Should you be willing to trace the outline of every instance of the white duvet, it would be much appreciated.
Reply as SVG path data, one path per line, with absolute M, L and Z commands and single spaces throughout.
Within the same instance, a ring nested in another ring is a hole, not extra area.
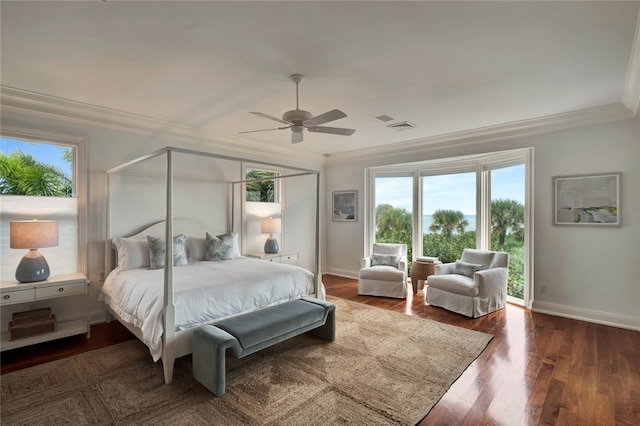
M 177 331 L 200 325 L 261 307 L 295 299 L 312 294 L 314 290 L 313 273 L 298 267 L 241 257 L 233 260 L 195 262 L 185 266 L 174 267 L 175 326 Z M 155 362 L 161 357 L 163 328 L 162 317 L 164 298 L 164 270 L 136 269 L 122 271 L 116 268 L 108 276 L 102 288 L 100 298 L 122 319 L 141 329 L 144 343 L 148 346 Z

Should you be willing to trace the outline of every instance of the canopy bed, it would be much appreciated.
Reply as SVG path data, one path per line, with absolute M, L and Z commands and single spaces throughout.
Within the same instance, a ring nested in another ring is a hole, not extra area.
M 226 214 L 216 214 L 214 225 L 197 220 L 174 217 L 177 207 L 192 213 L 196 206 L 176 206 L 176 180 L 181 178 L 176 171 L 176 154 L 199 159 L 185 163 L 192 169 L 192 165 L 204 159 L 242 164 L 243 159 L 205 152 L 172 147 L 167 147 L 108 170 L 108 237 L 106 251 L 107 276 L 100 295 L 109 314 L 116 318 L 148 346 L 154 361 L 162 358 L 165 383 L 172 382 L 174 359 L 192 353 L 192 334 L 199 328 L 219 321 L 267 307 L 309 296 L 324 300 L 324 288 L 321 282 L 319 259 L 319 171 L 252 161 L 250 162 L 290 170 L 274 179 L 288 179 L 309 175 L 315 182 L 315 194 L 305 190 L 315 203 L 310 231 L 316 233 L 313 248 L 313 266 L 306 269 L 297 266 L 267 262 L 242 256 L 238 235 L 244 228 L 244 222 L 235 216 L 243 207 L 240 187 L 248 180 L 227 178 L 212 184 L 227 186 L 227 190 L 213 204 L 225 206 Z M 148 196 L 149 184 L 119 186 L 115 176 L 130 176 L 132 167 L 162 182 L 165 209 L 163 220 L 149 220 L 148 216 L 158 212 L 142 212 L 135 205 L 134 198 Z M 123 222 L 135 222 L 127 226 L 138 231 L 122 235 Z M 138 167 L 154 158 L 155 167 Z M 123 200 L 133 206 L 129 211 L 122 207 Z M 141 190 L 142 195 L 128 194 L 136 189 Z M 157 170 L 159 164 L 164 165 L 161 176 Z M 204 199 L 196 188 L 194 197 Z M 187 183 L 197 181 L 191 177 L 186 179 Z M 156 222 L 149 227 L 142 224 Z

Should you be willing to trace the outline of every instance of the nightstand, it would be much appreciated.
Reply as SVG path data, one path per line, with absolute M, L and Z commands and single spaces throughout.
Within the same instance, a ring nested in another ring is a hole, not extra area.
M 32 283 L 20 283 L 16 281 L 4 281 L 0 283 L 0 306 L 23 304 L 74 295 L 84 294 L 88 293 L 88 280 L 82 273 L 53 276 L 46 280 Z M 89 337 L 89 323 L 87 318 L 57 323 L 57 331 L 9 341 L 8 336 L 8 325 L 2 325 L 2 331 L 0 351 L 3 351 L 70 336 L 85 334 Z
M 287 264 L 298 265 L 299 253 L 297 252 L 284 251 L 276 254 L 266 253 L 250 253 L 245 255 L 245 256 L 271 262 Z

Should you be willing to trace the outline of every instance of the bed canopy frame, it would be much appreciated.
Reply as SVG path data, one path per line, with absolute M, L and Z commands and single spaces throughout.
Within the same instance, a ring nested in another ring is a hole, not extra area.
M 107 184 L 107 218 L 106 265 L 109 271 L 113 265 L 111 243 L 111 209 L 111 176 L 123 172 L 133 166 L 157 157 L 166 156 L 166 168 L 164 174 L 166 180 L 165 229 L 164 235 L 165 241 L 171 241 L 174 234 L 174 216 L 173 208 L 174 196 L 174 157 L 175 153 L 239 162 L 250 162 L 257 165 L 275 167 L 296 172 L 264 179 L 238 180 L 211 183 L 226 183 L 229 188 L 227 227 L 229 231 L 234 231 L 235 204 L 235 187 L 244 183 L 315 175 L 315 200 L 316 204 L 315 215 L 314 274 L 314 297 L 323 299 L 320 271 L 320 240 L 319 236 L 320 176 L 320 171 L 306 169 L 268 162 L 258 161 L 203 151 L 168 146 L 119 165 L 106 171 L 108 179 Z M 184 351 L 177 350 L 176 343 L 176 334 L 175 325 L 175 307 L 173 277 L 174 272 L 173 257 L 173 250 L 165 250 L 163 321 L 164 325 L 162 355 L 165 383 L 172 382 L 174 362 L 176 358 L 185 355 Z

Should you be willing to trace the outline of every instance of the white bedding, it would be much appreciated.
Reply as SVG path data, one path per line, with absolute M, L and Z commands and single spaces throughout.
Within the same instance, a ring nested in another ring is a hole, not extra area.
M 233 260 L 196 262 L 174 268 L 175 330 L 183 330 L 261 307 L 275 304 L 313 294 L 314 290 L 314 278 L 312 273 L 299 267 L 240 257 Z M 124 320 L 141 329 L 144 342 L 149 348 L 155 362 L 162 354 L 164 269 L 152 270 L 145 268 L 122 271 L 116 267 L 105 280 L 100 297 L 110 308 Z

